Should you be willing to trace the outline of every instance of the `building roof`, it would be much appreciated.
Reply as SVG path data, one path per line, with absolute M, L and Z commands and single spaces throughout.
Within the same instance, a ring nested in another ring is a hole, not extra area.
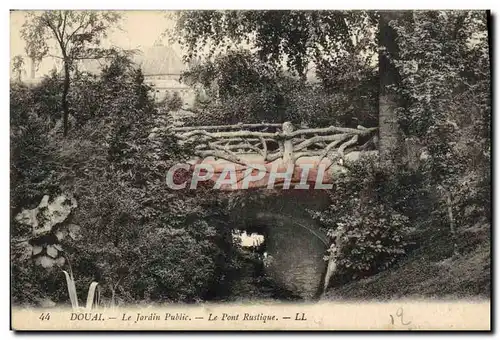
M 154 45 L 154 46 L 146 48 L 134 55 L 132 59 L 134 63 L 141 67 L 142 71 L 145 76 L 164 75 L 168 74 L 179 75 L 186 69 L 186 67 L 182 60 L 172 47 L 161 45 Z M 106 61 L 100 60 L 93 60 L 83 60 L 78 67 L 82 71 L 84 71 L 95 74 L 99 74 Z
M 146 49 L 141 53 L 137 54 L 134 58 L 134 62 L 141 66 L 144 76 L 172 74 L 179 75 L 186 69 L 186 66 L 182 60 L 172 47 L 161 45 L 156 45 Z

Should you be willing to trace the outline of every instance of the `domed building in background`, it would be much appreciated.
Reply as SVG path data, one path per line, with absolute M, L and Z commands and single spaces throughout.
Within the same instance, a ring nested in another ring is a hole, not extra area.
M 183 101 L 185 107 L 190 107 L 194 104 L 195 96 L 195 91 L 187 85 L 180 82 L 181 73 L 186 70 L 187 65 L 183 63 L 181 58 L 172 47 L 159 44 L 153 46 L 145 49 L 139 53 L 134 58 L 134 62 L 141 67 L 146 83 L 153 86 L 155 91 L 154 95 L 156 101 L 160 101 L 177 92 Z
M 187 67 L 173 47 L 160 44 L 155 44 L 154 46 L 145 48 L 138 51 L 132 59 L 135 64 L 141 67 L 147 84 L 154 87 L 154 94 L 155 101 L 159 102 L 177 93 L 183 101 L 183 107 L 188 108 L 193 106 L 195 99 L 195 90 L 180 81 L 181 74 Z M 91 60 L 81 60 L 77 66 L 78 71 L 98 74 L 107 61 L 103 60 Z M 44 76 L 40 74 L 36 74 L 36 68 L 33 61 L 30 66 L 30 74 L 28 77 L 27 64 L 20 75 L 18 76 L 11 73 L 11 78 L 17 78 L 26 83 L 38 83 Z M 48 58 L 42 62 L 46 65 L 54 64 L 52 69 L 61 74 L 62 70 L 62 63 L 58 59 L 50 60 Z M 30 59 L 24 56 L 25 63 Z
M 159 102 L 177 93 L 182 100 L 184 107 L 192 107 L 195 99 L 195 91 L 190 87 L 180 81 L 182 72 L 187 69 L 187 65 L 183 62 L 181 58 L 172 47 L 157 43 L 151 47 L 142 48 L 134 55 L 132 59 L 135 64 L 140 67 L 143 73 L 146 84 L 153 86 L 154 90 L 154 97 L 155 101 Z M 82 71 L 96 74 L 99 73 L 104 63 L 104 60 L 85 60 L 77 67 Z

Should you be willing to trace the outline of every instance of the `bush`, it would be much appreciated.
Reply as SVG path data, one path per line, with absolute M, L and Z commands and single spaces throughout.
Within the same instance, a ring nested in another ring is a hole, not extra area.
M 164 104 L 168 112 L 169 111 L 176 111 L 182 108 L 183 104 L 182 98 L 180 96 L 178 92 L 173 92 L 172 95 L 168 94 L 164 100 Z
M 350 213 L 343 216 L 336 222 L 336 228 L 329 230 L 328 234 L 334 241 L 329 250 L 329 256 L 334 258 L 339 268 L 338 275 L 352 276 L 352 278 L 357 278 L 369 276 L 386 269 L 395 262 L 397 258 L 404 254 L 408 244 L 407 237 L 410 230 L 408 223 L 408 218 L 396 212 L 383 204 L 375 204 L 365 207 L 360 204 Z
M 57 193 L 57 175 L 58 165 L 55 160 L 56 151 L 51 139 L 48 135 L 50 127 L 46 120 L 39 116 L 35 110 L 33 89 L 19 84 L 12 84 L 10 92 L 10 114 L 11 118 L 10 143 L 11 179 L 11 214 L 16 215 L 22 208 L 38 204 L 43 195 L 47 194 L 51 195 Z M 13 233 L 17 233 L 14 228 Z
M 399 179 L 387 177 L 376 159 L 367 158 L 348 165 L 349 169 L 348 173 L 339 178 L 330 196 L 331 204 L 327 211 L 315 214 L 326 229 L 332 241 L 328 257 L 334 259 L 337 265 L 336 274 L 336 282 L 343 282 L 372 275 L 387 268 L 406 252 L 411 239 L 410 235 L 412 231 L 405 209 L 395 210 L 395 202 L 391 201 L 391 197 L 398 197 L 406 189 L 393 184 Z M 400 191 L 392 196 L 388 194 L 395 189 Z
M 34 87 L 13 84 L 11 91 L 12 189 L 11 210 L 26 208 L 32 203 L 38 204 L 42 196 L 58 191 L 71 193 L 77 199 L 78 207 L 64 223 L 79 225 L 83 237 L 78 240 L 68 238 L 61 241 L 65 256 L 70 259 L 78 293 L 86 292 L 91 281 L 98 281 L 103 291 L 103 298 L 108 304 L 113 295 L 118 303 L 136 303 L 142 301 L 193 301 L 221 296 L 227 275 L 235 265 L 230 255 L 232 242 L 230 227 L 223 223 L 223 217 L 216 219 L 211 218 L 218 208 L 212 195 L 198 191 L 194 193 L 173 192 L 165 185 L 165 175 L 170 165 L 185 157 L 169 131 L 152 131 L 165 123 L 159 113 L 141 72 L 131 67 L 127 60 L 119 58 L 106 67 L 100 76 L 77 74 L 72 83 L 69 101 L 75 123 L 66 138 L 49 132 L 55 131 L 51 117 L 57 119 L 58 113 L 49 109 L 58 93 L 58 77 L 48 79 Z M 34 266 L 31 260 L 12 257 L 14 303 L 37 303 L 41 297 L 50 297 L 56 304 L 69 302 L 63 274 L 56 267 L 50 271 Z M 13 236 L 21 233 L 16 231 L 22 226 L 13 225 Z M 56 93 L 37 97 L 35 93 Z M 205 200 L 206 207 L 199 206 L 200 200 Z M 42 110 L 43 118 L 38 114 L 37 109 Z

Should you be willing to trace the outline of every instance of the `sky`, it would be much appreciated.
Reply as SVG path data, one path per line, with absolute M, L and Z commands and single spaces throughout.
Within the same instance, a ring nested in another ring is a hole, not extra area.
M 169 44 L 166 38 L 162 39 L 162 35 L 166 30 L 174 28 L 174 21 L 167 16 L 173 12 L 159 11 L 145 11 L 119 11 L 123 16 L 120 26 L 121 29 L 115 29 L 109 32 L 108 37 L 104 44 L 114 45 L 126 49 L 139 49 L 151 46 L 159 40 L 165 44 Z M 24 48 L 25 44 L 20 35 L 20 31 L 22 26 L 25 21 L 25 11 L 16 11 L 10 13 L 10 55 L 11 59 L 17 55 L 25 55 Z M 37 73 L 37 77 L 47 73 L 53 68 L 55 62 L 54 58 L 47 57 L 41 64 Z M 174 46 L 178 51 L 180 55 L 180 47 Z M 29 68 L 29 62 L 26 62 L 27 67 Z
M 131 10 L 129 11 L 117 11 L 123 15 L 120 27 L 108 32 L 108 38 L 102 43 L 103 47 L 110 46 L 116 46 L 125 49 L 136 49 L 140 50 L 152 46 L 157 42 L 172 46 L 180 57 L 182 53 L 180 46 L 170 44 L 164 34 L 168 30 L 172 30 L 175 25 L 175 21 L 173 17 L 174 12 L 170 11 L 138 10 Z M 19 55 L 25 55 L 25 44 L 19 33 L 25 20 L 26 11 L 15 11 L 10 13 L 10 60 Z M 55 66 L 59 69 L 60 60 L 52 57 L 46 57 L 40 64 L 36 73 L 36 78 L 49 73 Z M 24 71 L 22 77 L 25 78 L 29 76 L 31 67 L 29 60 L 25 59 Z M 49 54 L 60 55 L 54 39 L 49 45 L 53 45 L 53 50 Z M 242 42 L 238 47 L 251 48 L 251 45 Z M 286 68 L 286 60 L 282 59 L 282 65 Z M 208 43 L 205 50 L 206 53 L 211 46 Z

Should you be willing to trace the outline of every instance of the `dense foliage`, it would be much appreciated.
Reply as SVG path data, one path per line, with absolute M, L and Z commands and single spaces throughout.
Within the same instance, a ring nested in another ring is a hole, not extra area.
M 425 184 L 432 195 L 436 197 L 439 207 L 435 212 L 437 217 L 448 225 L 454 242 L 460 247 L 464 229 L 482 229 L 491 222 L 490 202 L 490 116 L 491 112 L 490 85 L 490 65 L 486 15 L 482 12 L 445 11 L 441 12 L 414 12 L 411 22 L 401 22 L 394 26 L 399 34 L 400 55 L 394 60 L 401 76 L 401 85 L 395 91 L 404 98 L 404 104 L 400 109 L 398 116 L 399 123 L 407 138 L 411 139 L 425 149 L 425 161 L 421 162 L 420 170 L 425 177 Z
M 233 240 L 231 221 L 253 213 L 249 203 L 257 201 L 264 205 L 276 199 L 265 192 L 250 192 L 216 195 L 204 188 L 194 191 L 170 191 L 164 183 L 165 171 L 173 164 L 190 157 L 191 150 L 180 148 L 175 139 L 164 127 L 171 123 L 168 112 L 180 109 L 182 102 L 174 93 L 158 104 L 152 98 L 152 88 L 144 83 L 144 75 L 123 55 L 117 55 L 97 75 L 71 70 L 71 85 L 67 94 L 69 135 L 64 138 L 63 109 L 60 104 L 66 85 L 60 74 L 54 73 L 35 86 L 11 83 L 11 213 L 13 217 L 22 209 L 35 207 L 44 195 L 72 194 L 79 204 L 67 222 L 81 226 L 82 239 L 63 239 L 62 246 L 74 272 L 79 292 L 85 292 L 91 280 L 100 282 L 106 302 L 120 303 L 190 301 L 225 298 L 244 257 Z M 489 242 L 491 218 L 490 137 L 491 89 L 487 18 L 482 11 L 418 11 L 391 21 L 398 52 L 389 57 L 397 73 L 397 82 L 387 91 L 397 98 L 396 125 L 402 143 L 389 164 L 367 157 L 343 164 L 347 170 L 328 194 L 328 208 L 307 210 L 320 223 L 332 244 L 326 257 L 337 265 L 332 280 L 336 288 L 375 275 L 374 279 L 398 267 L 411 266 L 412 256 L 425 260 L 428 272 L 459 267 L 455 276 L 469 277 L 469 285 L 484 285 L 489 267 Z M 194 118 L 185 124 L 200 125 L 291 121 L 298 126 L 378 126 L 380 87 L 378 69 L 377 12 L 258 11 L 184 11 L 177 16 L 177 36 L 187 51 L 191 67 L 183 75 L 183 80 L 198 91 Z M 60 268 L 41 269 L 15 251 L 12 263 L 12 286 L 14 303 L 38 303 L 44 297 L 63 303 L 69 300 Z M 11 227 L 14 247 L 31 232 L 12 218 Z M 433 287 L 422 287 L 432 296 Z M 418 270 L 410 273 L 418 281 Z M 459 268 L 475 268 L 468 273 Z
M 378 122 L 378 110 L 377 45 L 375 37 L 377 15 L 373 12 L 313 11 L 183 11 L 178 13 L 176 32 L 175 36 L 187 50 L 186 59 L 195 65 L 184 76 L 188 83 L 200 86 L 204 89 L 200 107 L 208 122 L 240 122 L 285 121 L 312 126 L 338 125 L 347 126 L 375 126 Z M 212 46 L 208 50 L 202 46 Z
M 335 280 L 337 284 L 357 278 L 369 276 L 387 268 L 409 249 L 409 236 L 413 229 L 405 209 L 398 209 L 393 198 L 400 198 L 404 195 L 410 195 L 409 187 L 397 182 L 402 179 L 388 178 L 376 158 L 366 158 L 349 167 L 349 173 L 341 176 L 336 183 L 330 195 L 331 204 L 327 210 L 314 214 L 325 227 L 332 241 L 328 256 L 336 260 L 337 270 Z M 405 197 L 413 199 L 417 197 Z
M 353 51 L 360 40 L 352 41 L 351 34 L 361 37 L 370 30 L 369 26 L 373 26 L 375 17 L 374 13 L 357 11 L 332 11 L 255 10 L 251 11 L 182 11 L 178 13 L 176 35 L 180 43 L 188 49 L 186 60 L 194 59 L 203 54 L 213 55 L 233 49 L 239 45 L 247 45 L 254 49 L 259 59 L 279 68 L 285 63 L 289 70 L 304 78 L 311 61 L 319 63 L 326 58 L 339 56 L 338 52 Z
M 334 84 L 329 83 L 333 69 L 325 66 L 316 74 L 324 80 L 314 78 L 306 82 L 286 71 L 280 70 L 262 61 L 249 51 L 237 50 L 218 57 L 213 61 L 208 60 L 192 68 L 183 74 L 183 81 L 201 89 L 201 94 L 195 104 L 195 110 L 199 111 L 204 124 L 234 124 L 240 122 L 252 123 L 289 121 L 297 125 L 320 126 L 338 125 L 353 127 L 360 125 L 371 127 L 377 124 L 376 103 L 377 105 L 376 74 L 374 68 L 357 65 Z
M 126 59 L 117 58 L 97 76 L 76 75 L 69 99 L 74 118 L 72 138 L 61 138 L 61 121 L 53 121 L 48 117 L 54 113 L 50 93 L 57 93 L 60 81 L 56 74 L 34 87 L 13 84 L 11 105 L 13 187 L 11 205 L 13 214 L 24 208 L 36 206 L 44 194 L 52 196 L 62 192 L 74 195 L 78 202 L 78 208 L 66 223 L 78 224 L 83 232 L 80 240 L 64 239 L 62 244 L 75 276 L 78 292 L 85 292 L 92 280 L 97 280 L 103 289 L 104 300 L 115 296 L 115 301 L 193 301 L 214 294 L 214 282 L 224 282 L 223 276 L 231 270 L 232 260 L 226 256 L 224 244 L 232 242 L 232 235 L 223 228 L 223 220 L 207 216 L 217 215 L 217 209 L 207 197 L 205 205 L 199 205 L 199 200 L 203 193 L 197 192 L 197 200 L 188 194 L 181 197 L 164 185 L 164 175 L 169 166 L 183 158 L 183 153 L 169 134 L 163 133 L 153 141 L 149 138 L 152 128 L 168 123 L 151 99 L 149 89 L 144 83 L 140 70 L 134 69 Z M 44 297 L 63 302 L 67 301 L 63 275 L 54 269 L 50 271 L 30 265 L 25 258 L 22 262 L 13 264 L 13 289 L 15 303 L 35 302 L 33 296 Z M 12 235 L 26 235 L 25 227 L 12 220 Z M 47 93 L 47 96 L 33 97 L 35 93 Z M 33 295 L 25 287 L 28 283 L 32 287 Z M 47 291 L 47 282 L 52 282 L 51 289 Z

